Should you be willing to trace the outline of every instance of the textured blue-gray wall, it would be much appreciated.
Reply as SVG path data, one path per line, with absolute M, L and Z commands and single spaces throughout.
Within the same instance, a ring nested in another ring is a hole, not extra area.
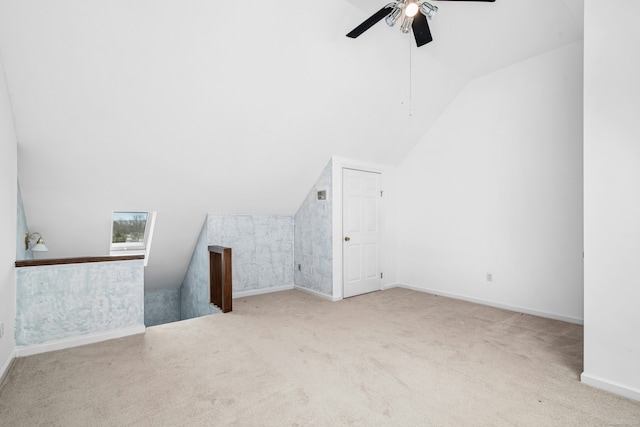
M 17 347 L 41 343 L 144 325 L 144 269 L 142 260 L 27 267 L 16 268 L 16 322 L 15 339 Z
M 208 244 L 232 248 L 232 265 L 233 287 L 234 293 L 251 290 L 260 290 L 273 287 L 294 286 L 293 269 L 294 219 L 288 216 L 256 215 L 238 215 L 208 214 Z
M 195 246 L 193 254 L 180 290 L 181 296 L 181 319 L 188 319 L 216 313 L 219 312 L 209 304 L 209 256 L 207 238 L 207 220 L 206 218 Z
M 209 258 L 208 245 L 216 245 L 232 248 L 232 276 L 234 293 L 287 286 L 293 286 L 293 248 L 294 222 L 293 217 L 264 215 L 246 215 L 208 214 L 197 243 L 181 289 L 181 318 L 186 319 L 218 312 L 209 305 Z
M 331 190 L 332 186 L 332 162 L 330 161 L 321 174 L 315 185 L 310 191 L 295 215 L 295 240 L 294 263 L 295 285 L 319 292 L 328 296 L 332 296 L 333 290 L 332 246 L 332 215 L 333 195 Z M 326 190 L 326 200 L 318 200 L 317 191 Z
M 181 306 L 180 289 L 171 289 L 169 290 L 161 290 L 145 291 L 144 296 L 144 322 L 146 327 L 173 322 L 181 320 L 180 315 Z

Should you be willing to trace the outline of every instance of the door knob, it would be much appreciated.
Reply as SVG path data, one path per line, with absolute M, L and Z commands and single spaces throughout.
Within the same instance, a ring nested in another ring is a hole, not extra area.
M 350 237 L 345 237 L 344 240 L 348 242 L 349 240 L 350 242 Z

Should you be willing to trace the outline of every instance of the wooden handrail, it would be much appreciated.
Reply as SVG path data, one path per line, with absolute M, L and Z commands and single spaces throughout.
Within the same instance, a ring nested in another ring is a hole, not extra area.
M 89 257 L 60 258 L 29 260 L 23 260 L 14 262 L 16 267 L 30 267 L 52 265 L 59 265 L 83 263 L 106 262 L 118 261 L 139 260 L 144 259 L 144 255 L 125 255 L 123 256 L 111 256 Z

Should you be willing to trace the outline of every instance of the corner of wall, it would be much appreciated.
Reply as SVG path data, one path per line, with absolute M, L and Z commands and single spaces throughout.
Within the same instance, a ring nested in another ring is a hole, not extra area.
M 205 219 L 196 243 L 194 249 L 186 274 L 180 289 L 180 320 L 188 319 L 210 314 L 218 312 L 208 304 L 209 298 L 208 293 L 209 273 L 207 239 L 208 234 L 209 214 Z
M 23 202 L 20 184 L 18 179 L 17 184 L 17 198 L 16 221 L 16 260 L 27 260 L 34 259 L 33 253 L 25 248 L 25 235 L 30 233 L 26 213 Z
M 12 236 L 16 234 L 17 188 L 17 138 L 14 124 L 13 115 L 8 93 L 2 60 L 0 59 L 0 198 L 3 202 L 0 206 L 0 236 Z M 13 239 L 1 239 L 0 244 L 0 320 L 3 324 L 4 333 L 0 340 L 0 378 L 4 375 L 14 357 L 15 345 L 13 337 L 13 331 L 15 327 L 16 302 L 15 273 L 16 249 Z
M 329 297 L 333 297 L 333 258 L 332 233 L 334 193 L 332 185 L 332 160 L 330 160 L 321 173 L 318 179 L 305 198 L 294 217 L 294 284 L 299 288 L 304 288 Z M 324 191 L 324 200 L 319 199 L 318 191 Z

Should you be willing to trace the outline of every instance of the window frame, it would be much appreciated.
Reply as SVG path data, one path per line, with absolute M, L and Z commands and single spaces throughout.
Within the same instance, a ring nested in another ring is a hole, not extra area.
M 111 257 L 126 254 L 136 255 L 141 254 L 145 254 L 145 265 L 149 252 L 155 219 L 156 212 L 152 211 L 134 211 L 116 210 L 111 213 L 111 228 L 109 245 Z M 114 216 L 117 214 L 146 214 L 144 236 L 142 242 L 121 242 L 113 243 L 114 223 Z

